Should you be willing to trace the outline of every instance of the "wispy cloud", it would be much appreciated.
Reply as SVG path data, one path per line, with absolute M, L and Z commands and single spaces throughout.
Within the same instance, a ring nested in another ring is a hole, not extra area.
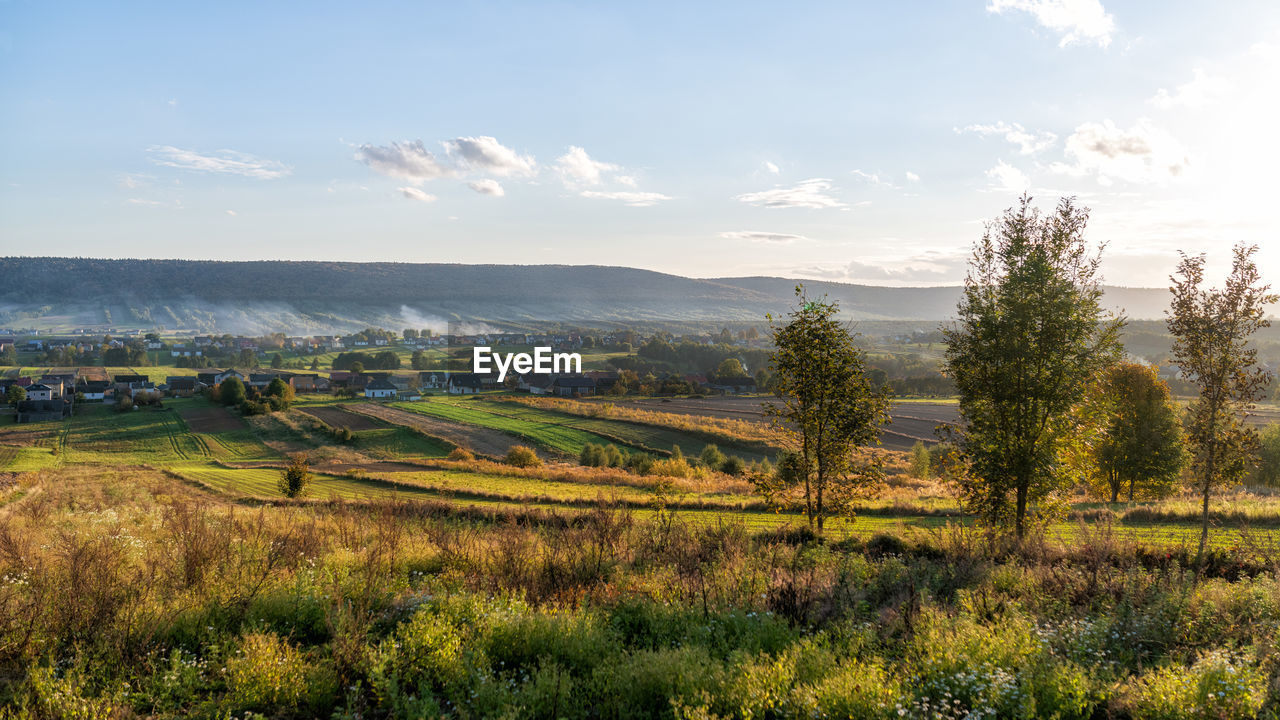
M 811 208 L 818 209 L 847 207 L 847 204 L 828 194 L 833 188 L 831 180 L 826 178 L 813 178 L 802 181 L 791 187 L 778 187 L 768 190 L 738 195 L 734 199 L 744 203 L 762 207 L 777 208 Z
M 719 234 L 722 238 L 738 240 L 745 240 L 758 243 L 777 244 L 791 244 L 796 242 L 809 240 L 805 236 L 793 234 L 759 231 L 726 231 Z
M 1180 107 L 1200 108 L 1210 106 L 1232 90 L 1232 85 L 1226 78 L 1206 73 L 1202 68 L 1196 68 L 1190 81 L 1176 87 L 1172 92 L 1161 87 L 1148 102 L 1158 108 L 1164 110 Z
M 1098 0 L 991 0 L 987 6 L 988 12 L 1001 14 L 1008 10 L 1029 13 L 1038 24 L 1058 34 L 1060 48 L 1077 43 L 1091 42 L 1105 48 L 1110 45 L 1115 29 L 1115 21 Z
M 281 163 L 232 150 L 221 150 L 211 153 L 204 154 L 171 146 L 152 146 L 148 150 L 152 162 L 157 165 L 177 168 L 195 172 L 238 175 L 260 179 L 275 179 L 291 174 L 292 169 Z
M 850 171 L 854 176 L 863 180 L 873 185 L 893 189 L 898 188 L 893 182 L 877 173 L 872 173 L 857 169 Z
M 417 188 L 405 186 L 396 189 L 406 198 L 415 201 L 425 203 L 433 203 L 437 199 L 436 196 L 429 194 Z
M 1019 169 L 1000 160 L 996 166 L 986 171 L 986 175 L 990 182 L 990 189 L 1010 193 L 1021 193 L 1030 189 L 1030 182 L 1028 177 Z
M 763 164 L 764 169 L 769 173 L 777 176 L 780 172 L 779 166 L 772 162 L 768 161 L 764 161 Z
M 1024 155 L 1034 155 L 1054 145 L 1057 140 L 1057 135 L 1047 131 L 1029 131 L 1019 124 L 1000 121 L 993 124 L 974 124 L 961 128 L 957 127 L 952 129 L 956 134 L 971 133 L 986 136 L 996 135 L 1001 136 L 1010 143 L 1018 147 L 1020 153 Z
M 647 207 L 655 205 L 660 202 L 674 199 L 666 195 L 654 192 L 630 191 L 615 191 L 609 192 L 585 190 L 579 194 L 584 198 L 618 200 L 631 207 Z

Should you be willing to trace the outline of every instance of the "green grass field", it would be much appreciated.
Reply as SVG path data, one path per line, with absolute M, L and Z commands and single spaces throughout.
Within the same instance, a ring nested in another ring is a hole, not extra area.
M 393 407 L 416 413 L 493 429 L 527 440 L 532 443 L 568 456 L 576 456 L 587 443 L 604 444 L 615 440 L 588 431 L 552 422 L 529 420 L 493 412 L 481 405 L 481 401 L 430 400 L 416 403 L 392 403 Z M 633 447 L 629 449 L 641 450 L 645 448 Z

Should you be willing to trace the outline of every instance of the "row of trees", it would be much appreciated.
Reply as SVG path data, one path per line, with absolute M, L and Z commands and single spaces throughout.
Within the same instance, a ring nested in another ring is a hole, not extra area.
M 1101 307 L 1100 254 L 1084 241 L 1089 212 L 1065 198 L 1051 214 L 1042 215 L 1025 195 L 1018 207 L 1007 210 L 975 245 L 956 322 L 945 330 L 947 375 L 958 391 L 963 426 L 952 435 L 945 471 L 959 486 L 965 506 L 990 522 L 1011 527 L 1020 539 L 1031 522 L 1047 519 L 1063 506 L 1062 491 L 1084 481 L 1113 500 L 1171 492 L 1186 468 L 1202 503 L 1201 556 L 1207 543 L 1210 499 L 1216 490 L 1239 481 L 1255 463 L 1259 439 L 1243 420 L 1272 380 L 1248 340 L 1267 324 L 1266 307 L 1278 299 L 1262 281 L 1253 258 L 1257 247 L 1236 246 L 1231 272 L 1223 289 L 1204 288 L 1204 257 L 1183 255 L 1172 281 L 1167 327 L 1174 340 L 1171 358 L 1197 394 L 1181 417 L 1154 368 L 1120 361 L 1123 318 L 1112 316 Z M 837 317 L 836 305 L 808 299 L 798 286 L 799 307 L 774 331 L 773 384 L 780 401 L 768 411 L 794 439 L 794 447 L 771 477 L 754 479 L 765 496 L 800 495 L 811 524 L 821 532 L 825 518 L 878 483 L 881 473 L 874 456 L 858 448 L 878 441 L 879 427 L 888 421 L 887 387 L 868 380 L 867 359 Z

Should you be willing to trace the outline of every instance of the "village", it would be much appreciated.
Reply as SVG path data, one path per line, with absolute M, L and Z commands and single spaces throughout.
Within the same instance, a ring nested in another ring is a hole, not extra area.
M 564 397 L 584 397 L 640 391 L 644 378 L 652 388 L 672 394 L 743 394 L 757 391 L 757 378 L 745 373 L 650 371 L 645 379 L 629 361 L 641 347 L 672 347 L 672 343 L 696 346 L 762 350 L 766 343 L 754 332 L 674 336 L 645 336 L 629 331 L 593 335 L 577 332 L 548 334 L 530 333 L 436 334 L 408 329 L 399 334 L 373 328 L 347 335 L 288 336 L 280 333 L 258 337 L 223 335 L 163 336 L 157 332 L 92 335 L 82 330 L 56 335 L 4 330 L 0 338 L 0 364 L 14 367 L 0 370 L 0 402 L 6 402 L 18 423 L 70 418 L 77 403 L 109 403 L 145 406 L 167 398 L 193 397 L 211 390 L 230 378 L 236 378 L 252 393 L 262 393 L 277 377 L 297 394 L 329 394 L 336 397 L 405 402 L 417 401 L 431 395 L 469 395 L 492 390 Z M 471 350 L 488 346 L 513 348 L 546 347 L 568 352 L 597 351 L 597 358 L 623 358 L 612 364 L 597 362 L 602 368 L 575 372 L 471 373 Z

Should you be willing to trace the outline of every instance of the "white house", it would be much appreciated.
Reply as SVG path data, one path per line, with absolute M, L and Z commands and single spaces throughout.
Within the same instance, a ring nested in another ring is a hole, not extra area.
M 372 399 L 395 399 L 398 392 L 397 388 L 390 382 L 384 379 L 374 379 L 365 386 L 365 397 Z
M 32 401 L 41 400 L 51 400 L 53 397 L 53 390 L 47 385 L 40 383 L 35 383 L 26 388 L 27 399 Z

